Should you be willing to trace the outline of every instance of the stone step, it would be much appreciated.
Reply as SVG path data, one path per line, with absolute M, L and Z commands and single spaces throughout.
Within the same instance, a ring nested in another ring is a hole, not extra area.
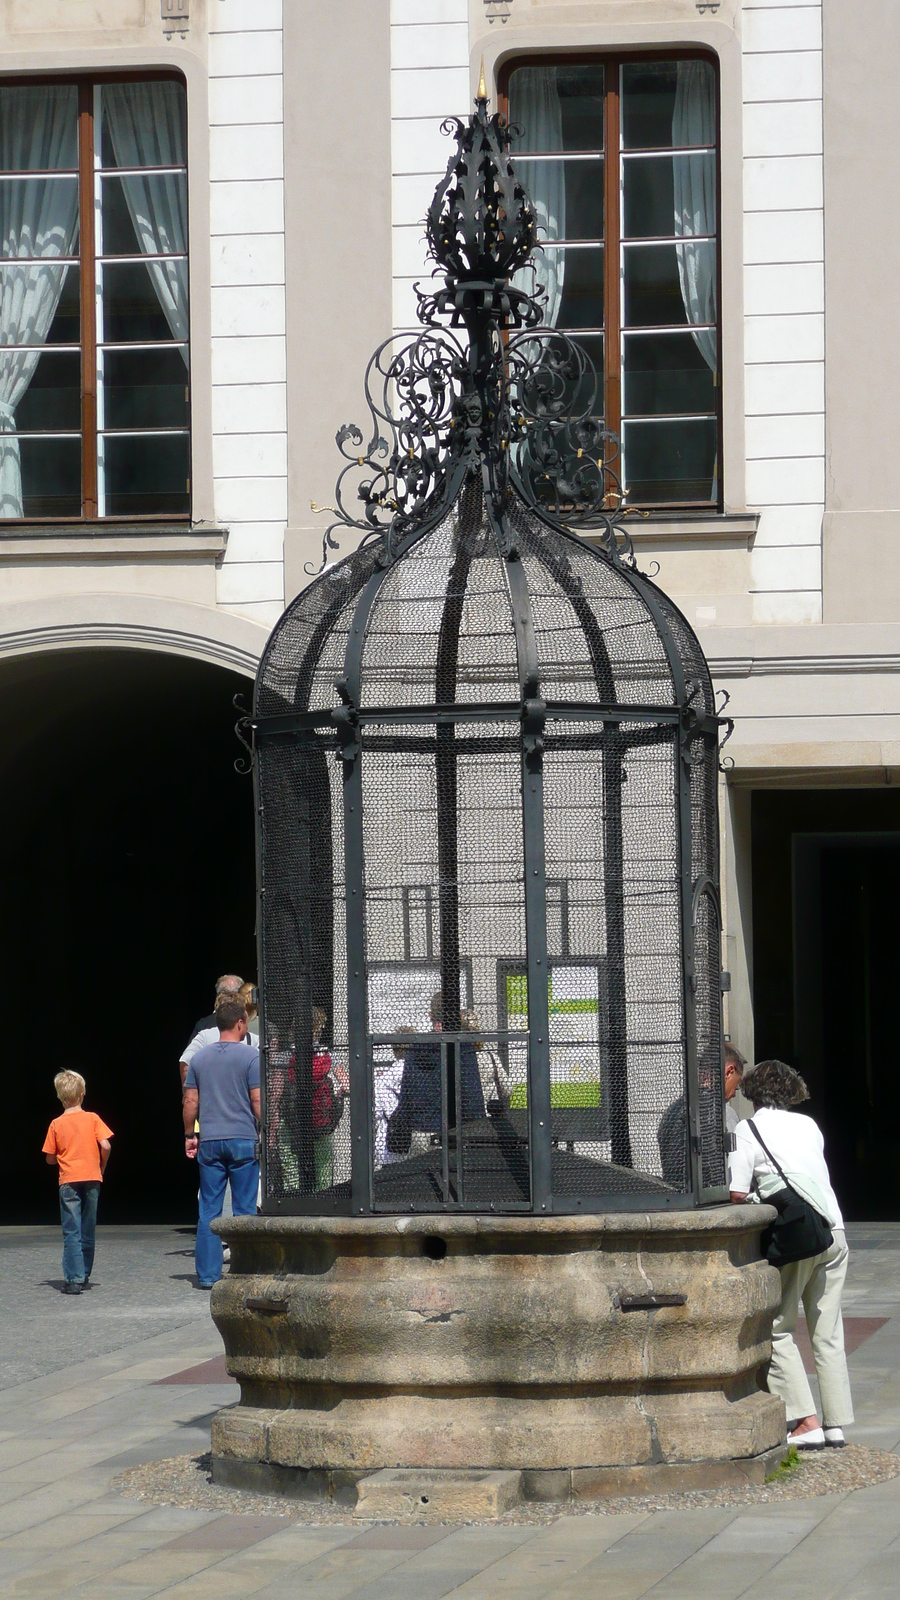
M 499 1517 L 521 1498 L 521 1472 L 513 1470 L 462 1469 L 432 1470 L 418 1468 L 384 1469 L 360 1479 L 357 1487 L 358 1497 L 354 1515 L 364 1520 L 384 1520 L 413 1515 L 424 1521 L 461 1521 Z

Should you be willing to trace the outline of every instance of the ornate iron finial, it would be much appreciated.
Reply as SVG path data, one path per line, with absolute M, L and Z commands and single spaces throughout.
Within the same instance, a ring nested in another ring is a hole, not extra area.
M 476 98 L 479 100 L 483 99 L 486 103 L 488 97 L 485 79 L 484 60 L 483 54 L 481 58 L 479 84 Z
M 466 123 L 454 118 L 442 124 L 446 131 L 455 133 L 456 147 L 426 215 L 426 237 L 429 254 L 445 276 L 445 289 L 420 301 L 424 321 L 434 313 L 451 315 L 453 326 L 462 322 L 471 328 L 477 319 L 498 315 L 518 326 L 538 324 L 541 315 L 535 297 L 511 287 L 509 280 L 525 265 L 537 244 L 537 217 L 529 198 L 519 182 L 509 155 L 510 129 L 498 114 L 488 115 L 488 100 L 482 75 L 474 113 Z
M 373 430 L 367 445 L 360 429 L 347 424 L 336 438 L 346 462 L 335 489 L 339 522 L 382 539 L 380 559 L 387 562 L 446 515 L 468 479 L 481 476 L 497 529 L 505 526 L 505 511 L 513 494 L 557 525 L 591 530 L 613 560 L 632 560 L 629 540 L 615 520 L 625 503 L 614 467 L 620 440 L 603 427 L 602 385 L 587 353 L 563 332 L 540 324 L 547 296 L 541 287 L 521 288 L 522 271 L 539 244 L 536 213 L 508 155 L 512 131 L 499 114 L 489 115 L 483 67 L 473 115 L 447 120 L 442 127 L 454 136 L 455 148 L 426 216 L 426 242 L 442 284 L 427 294 L 416 284 L 421 331 L 388 338 L 370 360 L 365 386 Z M 334 523 L 325 533 L 323 558 L 338 547 Z

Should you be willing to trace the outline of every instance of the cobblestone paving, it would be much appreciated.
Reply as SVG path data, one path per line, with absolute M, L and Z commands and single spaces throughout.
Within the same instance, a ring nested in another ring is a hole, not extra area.
M 21 1227 L 0 1229 L 0 1390 L 62 1369 L 70 1364 L 74 1350 L 82 1358 L 118 1350 L 154 1333 L 209 1321 L 209 1296 L 194 1287 L 193 1262 L 194 1235 L 188 1228 L 99 1227 L 91 1295 L 71 1298 L 62 1294 L 61 1230 Z

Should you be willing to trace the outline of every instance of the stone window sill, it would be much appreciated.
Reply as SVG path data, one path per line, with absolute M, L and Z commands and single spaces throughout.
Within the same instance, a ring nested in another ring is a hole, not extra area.
M 0 528 L 0 564 L 53 557 L 72 558 L 101 555 L 105 558 L 159 562 L 165 560 L 219 562 L 224 555 L 227 542 L 227 530 L 210 524 L 162 523 L 99 523 L 17 524 Z
M 683 511 L 675 512 L 653 511 L 645 513 L 633 508 L 626 516 L 624 524 L 635 547 L 665 548 L 674 546 L 689 548 L 698 545 L 726 548 L 752 548 L 759 522 L 759 511 L 697 512 Z

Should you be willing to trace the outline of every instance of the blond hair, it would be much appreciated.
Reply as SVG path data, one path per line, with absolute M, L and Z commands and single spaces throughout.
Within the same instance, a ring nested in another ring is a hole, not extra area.
M 86 1090 L 86 1084 L 84 1078 L 79 1074 L 71 1070 L 64 1070 L 54 1077 L 54 1090 L 65 1109 L 78 1104 L 83 1100 Z
M 258 1005 L 254 999 L 255 985 L 250 982 L 245 982 L 241 987 L 235 998 L 243 1002 L 249 1014 L 251 1011 L 255 1014 L 258 1010 Z

